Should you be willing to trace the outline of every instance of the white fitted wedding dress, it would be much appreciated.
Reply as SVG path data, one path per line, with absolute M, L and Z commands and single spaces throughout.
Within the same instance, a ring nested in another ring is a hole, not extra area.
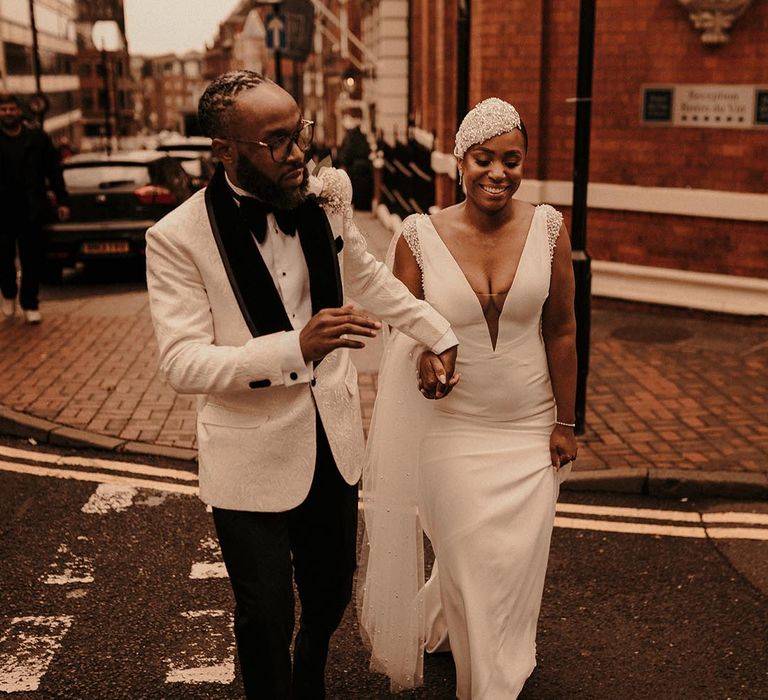
M 479 299 L 427 215 L 408 217 L 402 231 L 422 271 L 425 299 L 449 320 L 460 342 L 456 371 L 462 378 L 448 397 L 430 403 L 419 397 L 418 418 L 406 418 L 420 427 L 421 434 L 410 447 L 417 452 L 412 479 L 409 465 L 400 463 L 415 495 L 416 519 L 432 543 L 436 560 L 431 577 L 424 588 L 389 584 L 390 607 L 397 608 L 408 598 L 418 627 L 418 645 L 408 645 L 408 635 L 385 630 L 392 613 L 383 600 L 379 618 L 363 599 L 361 622 L 373 647 L 372 667 L 390 674 L 395 689 L 421 682 L 421 658 L 413 664 L 412 654 L 451 648 L 457 669 L 457 697 L 463 700 L 505 700 L 517 697 L 535 665 L 535 638 L 559 485 L 568 468 L 556 473 L 551 464 L 549 441 L 556 415 L 541 327 L 541 311 L 549 293 L 552 256 L 563 217 L 551 207 L 536 206 L 513 283 L 501 308 L 495 348 Z M 399 532 L 390 543 L 376 537 L 375 511 L 396 512 L 398 528 L 410 527 L 415 519 L 408 516 L 408 502 L 394 503 L 376 500 L 377 486 L 385 477 L 373 463 L 363 481 L 366 528 L 370 547 L 364 592 L 375 609 L 381 577 L 392 577 L 391 569 L 422 564 L 418 537 Z M 375 411 L 401 411 L 404 398 L 387 400 L 387 389 L 398 341 L 408 352 L 408 380 L 415 385 L 415 360 L 420 350 L 394 337 L 378 383 L 384 399 Z M 368 458 L 375 461 L 383 448 L 375 415 Z

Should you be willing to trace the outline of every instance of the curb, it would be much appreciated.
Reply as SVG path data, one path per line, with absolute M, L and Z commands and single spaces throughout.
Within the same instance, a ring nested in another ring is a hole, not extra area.
M 664 498 L 700 497 L 757 500 L 768 500 L 768 473 L 717 471 L 699 472 L 683 469 L 631 468 L 612 469 L 573 471 L 561 486 L 561 490 L 607 492 L 621 494 L 647 495 Z M 139 456 L 158 457 L 186 461 L 197 461 L 197 450 L 159 445 L 137 441 L 131 441 L 73 428 L 0 406 L 0 435 L 31 439 L 41 443 L 64 447 L 100 449 Z
M 197 451 L 192 449 L 158 445 L 136 441 L 132 441 L 65 426 L 48 420 L 35 417 L 0 405 L 0 435 L 31 439 L 41 443 L 64 447 L 99 449 L 121 453 L 159 457 L 185 461 L 197 461 Z
M 593 491 L 645 495 L 656 497 L 676 499 L 687 497 L 699 497 L 753 500 L 768 500 L 768 474 L 749 472 L 716 471 L 700 472 L 684 469 L 630 468 L 609 469 L 573 472 L 561 485 L 561 490 L 580 491 Z

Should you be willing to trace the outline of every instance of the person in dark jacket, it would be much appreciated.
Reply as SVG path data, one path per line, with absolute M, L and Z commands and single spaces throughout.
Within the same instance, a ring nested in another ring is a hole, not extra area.
M 4 220 L 0 232 L 0 290 L 2 294 L 2 314 L 6 319 L 15 315 L 17 289 L 15 261 L 17 249 L 22 272 L 19 302 L 28 323 L 39 323 L 42 319 L 38 306 L 39 281 L 44 251 L 43 225 L 50 209 L 47 191 L 52 190 L 56 197 L 58 218 L 63 221 L 69 217 L 68 199 L 57 152 L 49 136 L 43 130 L 25 125 L 19 98 L 10 94 L 0 94 L 0 205 Z
M 343 125 L 345 129 L 345 135 L 339 148 L 337 157 L 339 165 L 348 173 L 353 186 L 353 205 L 356 210 L 370 210 L 373 193 L 373 168 L 369 157 L 371 150 L 367 139 L 361 128 L 361 119 L 354 114 L 349 113 L 343 116 Z

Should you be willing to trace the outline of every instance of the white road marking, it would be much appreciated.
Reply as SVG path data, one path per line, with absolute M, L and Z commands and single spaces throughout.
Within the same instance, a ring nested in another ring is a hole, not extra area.
M 210 618 L 221 618 L 230 614 L 223 610 L 205 609 L 201 610 L 186 611 L 181 613 L 182 617 L 187 619 Z
M 192 564 L 191 570 L 189 578 L 192 579 L 227 578 L 228 575 L 225 566 L 223 562 L 198 562 Z
M 81 509 L 82 513 L 97 514 L 105 514 L 112 511 L 119 512 L 127 510 L 133 503 L 133 499 L 137 495 L 138 491 L 135 487 L 121 484 L 105 483 L 100 483 L 97 487 L 95 491 Z
M 93 564 L 92 559 L 86 556 L 73 553 L 69 545 L 63 543 L 58 547 L 56 559 L 50 566 L 53 571 L 43 577 L 44 584 L 53 585 L 63 585 L 89 583 L 93 583 Z M 88 541 L 85 537 L 79 537 L 78 541 Z
M 706 530 L 702 527 L 694 527 L 613 521 L 603 521 L 588 519 L 576 518 L 556 517 L 554 523 L 555 527 L 574 529 L 580 529 L 632 534 L 672 536 L 694 538 L 706 538 Z
M 165 659 L 167 666 L 166 683 L 208 683 L 229 684 L 234 681 L 235 673 L 234 661 L 235 645 L 232 628 L 232 614 L 222 610 L 196 610 L 182 613 L 182 617 L 187 621 L 186 628 L 183 634 L 176 636 L 180 639 L 191 640 L 200 640 L 200 646 L 193 642 L 191 646 L 180 651 L 176 658 Z
M 682 511 L 607 506 L 558 503 L 556 507 L 558 512 L 580 514 L 660 520 L 701 523 L 701 517 L 699 513 Z
M 562 528 L 594 530 L 608 532 L 704 538 L 709 532 L 713 538 L 722 539 L 728 538 L 762 540 L 767 538 L 759 526 L 768 526 L 768 513 L 716 512 L 701 513 L 676 510 L 650 509 L 563 503 L 557 503 L 557 513 L 597 517 L 593 519 L 577 517 L 556 517 L 555 525 Z M 164 481 L 156 481 L 117 474 L 79 471 L 0 460 L 0 470 L 39 476 L 86 481 L 195 496 L 199 493 L 197 486 Z M 51 464 L 105 469 L 116 472 L 123 471 L 128 473 L 189 481 L 197 481 L 196 475 L 188 471 L 158 468 L 146 465 L 99 459 L 72 457 L 0 446 L 0 455 Z M 193 566 L 190 577 L 222 577 L 222 571 L 216 562 L 201 562 Z M 698 524 L 702 527 L 692 527 L 607 520 L 602 518 L 624 518 Z M 752 525 L 757 527 L 731 527 L 713 528 L 708 526 L 716 523 Z M 365 492 L 361 491 L 361 498 L 365 498 Z M 210 512 L 210 505 L 205 508 Z
M 149 465 L 94 458 L 61 455 L 47 452 L 24 450 L 0 445 L 0 456 L 8 457 L 14 459 L 22 459 L 34 462 L 66 466 L 104 469 L 108 471 L 115 471 L 188 481 L 197 481 L 197 475 L 189 471 L 155 467 Z
M 202 551 L 207 552 L 213 557 L 221 561 L 221 552 L 219 544 L 213 537 L 206 537 L 200 540 L 199 547 Z
M 114 474 L 107 474 L 95 472 L 81 472 L 47 467 L 43 467 L 0 460 L 0 470 L 31 475 L 83 481 L 101 483 L 108 483 L 130 485 L 140 488 L 163 491 L 196 496 L 198 492 L 197 486 L 192 486 L 167 482 L 141 479 Z
M 733 539 L 768 540 L 768 529 L 754 528 L 736 528 L 715 527 L 707 529 L 707 534 L 714 539 Z
M 715 523 L 734 523 L 760 525 L 768 525 L 768 514 L 739 512 L 710 512 L 702 514 L 702 520 L 706 523 L 710 522 Z
M 0 691 L 7 693 L 36 691 L 56 652 L 60 648 L 62 640 L 73 622 L 73 616 L 29 616 L 10 618 L 10 625 L 0 638 Z
M 205 537 L 200 542 L 198 547 L 202 561 L 193 563 L 189 577 L 191 579 L 226 578 L 228 575 L 224 566 L 220 549 L 218 542 L 212 537 Z

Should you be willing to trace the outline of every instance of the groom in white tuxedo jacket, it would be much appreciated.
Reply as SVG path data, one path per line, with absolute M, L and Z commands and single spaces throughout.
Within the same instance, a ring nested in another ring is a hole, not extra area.
M 253 71 L 239 71 L 218 77 L 200 99 L 199 119 L 220 164 L 210 184 L 147 231 L 147 272 L 150 303 L 160 354 L 160 367 L 176 391 L 198 395 L 199 496 L 210 506 L 235 599 L 235 635 L 247 698 L 324 698 L 324 672 L 329 641 L 350 599 L 356 559 L 357 491 L 364 449 L 356 371 L 348 350 L 364 346 L 359 337 L 373 337 L 380 325 L 344 302 L 347 295 L 441 356 L 446 383 L 453 373 L 457 342 L 447 322 L 425 302 L 416 300 L 366 249 L 366 243 L 352 220 L 350 179 L 340 171 L 328 169 L 309 177 L 303 161 L 314 131 L 288 93 Z M 293 576 L 303 608 L 291 663 L 290 651 L 294 624 Z

